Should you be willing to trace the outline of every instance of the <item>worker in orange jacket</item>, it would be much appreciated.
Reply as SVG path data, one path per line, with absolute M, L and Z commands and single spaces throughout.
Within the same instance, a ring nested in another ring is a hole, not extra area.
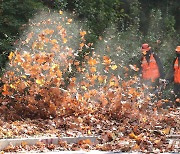
M 160 80 L 163 79 L 164 79 L 165 76 L 163 66 L 159 57 L 152 51 L 150 46 L 146 43 L 143 43 L 141 49 L 142 53 L 141 64 L 140 71 L 141 77 L 143 81 L 146 85 L 150 86 L 152 90 L 157 89 L 157 87 L 159 87 Z
M 177 46 L 175 50 L 176 52 L 176 56 L 173 62 L 173 69 L 171 69 L 171 70 L 168 74 L 168 76 L 166 80 L 169 82 L 173 82 L 174 84 L 174 88 L 175 100 L 175 104 L 178 106 L 180 106 L 180 46 Z

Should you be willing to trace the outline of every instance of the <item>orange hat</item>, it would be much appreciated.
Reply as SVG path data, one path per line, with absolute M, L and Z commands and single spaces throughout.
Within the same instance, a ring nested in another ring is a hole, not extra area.
M 175 50 L 175 51 L 180 52 L 180 46 L 177 46 Z
M 144 44 L 142 44 L 141 50 L 144 51 L 148 51 L 152 48 L 146 43 Z

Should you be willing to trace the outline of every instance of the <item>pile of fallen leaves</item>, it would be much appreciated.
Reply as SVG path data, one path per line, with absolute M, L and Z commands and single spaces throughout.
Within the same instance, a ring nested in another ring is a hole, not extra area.
M 177 116 L 168 116 L 169 111 L 162 109 L 163 100 L 154 98 L 153 100 L 145 85 L 141 84 L 139 78 L 135 76 L 128 78 L 128 73 L 129 69 L 138 70 L 137 66 L 124 67 L 107 54 L 103 55 L 97 54 L 91 43 L 86 43 L 85 37 L 88 33 L 82 29 L 78 32 L 79 44 L 75 50 L 71 46 L 75 39 L 74 33 L 68 31 L 68 26 L 71 26 L 73 20 L 63 16 L 63 11 L 59 12 L 61 21 L 52 20 L 51 18 L 35 23 L 33 22 L 29 25 L 38 29 L 38 32 L 32 31 L 27 34 L 24 40 L 21 41 L 19 47 L 16 51 L 10 53 L 9 58 L 10 61 L 7 70 L 3 75 L 1 79 L 3 85 L 0 89 L 1 93 L 0 102 L 0 111 L 1 115 L 0 128 L 0 138 L 10 138 L 47 135 L 66 136 L 79 136 L 90 135 L 98 136 L 98 143 L 94 144 L 88 141 L 84 141 L 70 145 L 61 141 L 58 145 L 46 145 L 42 143 L 37 143 L 36 147 L 31 147 L 25 144 L 19 147 L 8 146 L 4 151 L 18 151 L 19 149 L 32 150 L 38 150 L 42 151 L 45 148 L 51 150 L 61 149 L 62 150 L 79 150 L 77 149 L 112 151 L 139 151 L 148 152 L 146 151 L 160 150 L 157 152 L 165 152 L 173 150 L 173 146 L 167 146 L 166 134 L 169 134 L 171 128 L 179 129 L 179 121 L 177 121 Z M 84 55 L 84 60 L 78 60 L 77 55 L 81 55 L 84 49 L 91 51 L 91 55 Z M 64 86 L 67 84 L 63 74 L 73 74 L 73 76 L 68 76 L 69 80 L 68 86 Z M 126 79 L 122 78 L 117 72 L 121 72 L 125 75 Z

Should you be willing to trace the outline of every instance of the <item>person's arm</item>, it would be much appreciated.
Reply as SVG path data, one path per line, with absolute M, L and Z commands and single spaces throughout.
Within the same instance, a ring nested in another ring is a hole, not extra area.
M 154 53 L 154 57 L 158 66 L 160 74 L 160 78 L 163 79 L 165 78 L 165 74 L 163 66 L 161 61 L 159 57 L 155 54 Z
M 168 72 L 166 78 L 165 76 L 166 81 L 171 82 L 175 81 L 174 80 L 174 69 L 170 69 Z
M 173 64 L 169 70 L 165 78 L 168 82 L 173 82 L 174 80 L 174 64 L 175 60 L 174 58 Z

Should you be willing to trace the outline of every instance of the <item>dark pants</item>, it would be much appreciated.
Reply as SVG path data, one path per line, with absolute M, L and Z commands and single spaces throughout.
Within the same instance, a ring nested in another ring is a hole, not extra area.
M 174 90 L 175 96 L 176 98 L 180 98 L 180 84 L 176 84 L 175 82 L 174 86 Z
M 176 106 L 180 106 L 180 84 L 178 84 L 174 83 L 174 88 L 175 100 L 175 104 Z
M 151 96 L 151 100 L 152 102 L 156 102 L 157 100 L 161 99 L 162 94 L 161 89 L 161 85 L 159 83 L 159 79 L 158 79 L 153 82 L 148 80 L 144 80 L 143 83 L 146 87 L 145 86 L 144 93 L 147 94 L 151 94 L 149 93 L 153 94 Z
M 145 89 L 152 93 L 154 93 L 157 89 L 158 91 L 158 89 L 160 85 L 159 84 L 159 80 L 158 79 L 153 82 L 148 80 L 144 80 L 143 83 L 149 88 Z

